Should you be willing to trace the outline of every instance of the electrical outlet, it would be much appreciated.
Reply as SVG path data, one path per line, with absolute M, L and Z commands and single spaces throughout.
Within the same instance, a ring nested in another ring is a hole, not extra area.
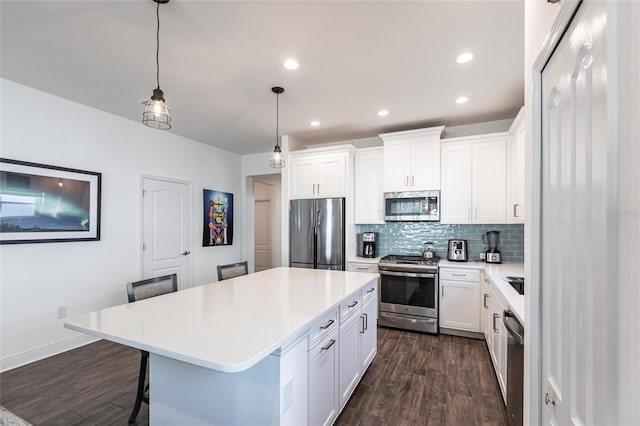
M 284 413 L 293 403 L 293 380 L 292 378 L 282 387 L 282 412 Z
M 67 307 L 68 306 L 65 305 L 57 307 L 57 319 L 65 318 L 67 314 Z
M 479 256 L 481 261 L 484 261 L 485 259 L 485 252 L 480 252 Z

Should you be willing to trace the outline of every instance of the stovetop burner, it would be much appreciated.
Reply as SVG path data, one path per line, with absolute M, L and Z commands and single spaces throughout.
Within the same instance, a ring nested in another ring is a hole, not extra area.
M 387 255 L 380 259 L 379 263 L 393 264 L 400 265 L 404 264 L 409 265 L 418 265 L 433 266 L 437 266 L 440 260 L 439 256 L 431 259 L 426 259 L 419 255 Z

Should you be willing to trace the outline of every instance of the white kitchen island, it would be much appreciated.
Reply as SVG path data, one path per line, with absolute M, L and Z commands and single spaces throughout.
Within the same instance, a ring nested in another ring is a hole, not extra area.
M 310 350 L 319 346 L 324 335 L 335 335 L 342 319 L 353 318 L 364 304 L 377 301 L 378 274 L 289 268 L 277 268 L 72 317 L 64 323 L 67 328 L 150 352 L 150 423 L 154 425 L 237 424 L 309 424 L 309 405 Z M 367 314 L 362 314 L 362 334 L 367 327 Z M 341 343 L 337 336 L 328 347 Z M 371 322 L 375 332 L 375 316 Z

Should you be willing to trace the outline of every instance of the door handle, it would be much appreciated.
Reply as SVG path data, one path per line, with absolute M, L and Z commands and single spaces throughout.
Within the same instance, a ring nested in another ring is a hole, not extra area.
M 518 217 L 517 212 L 517 206 L 519 206 L 519 204 L 513 204 L 513 217 L 516 218 Z
M 484 298 L 483 305 L 485 309 L 488 309 L 487 299 L 489 295 L 485 293 L 484 296 Z
M 414 181 L 415 183 L 415 176 L 411 176 L 411 186 L 414 186 L 415 185 Z
M 317 187 L 317 193 L 319 196 L 320 192 L 320 185 L 318 182 Z
M 362 319 L 362 328 L 360 332 L 362 334 L 364 334 L 365 330 L 366 330 L 365 325 L 365 318 L 366 317 L 362 316 L 359 318 Z
M 556 400 L 551 397 L 549 392 L 546 392 L 545 395 L 544 402 L 545 400 L 545 405 L 551 405 L 555 406 L 556 404 Z
M 322 326 L 320 326 L 320 329 L 324 330 L 330 327 L 335 321 L 331 319 L 330 319 L 326 325 Z
M 441 289 L 441 298 L 444 298 L 444 287 L 442 284 Z
M 494 333 L 498 333 L 498 330 L 496 325 L 496 321 L 499 317 L 500 316 L 496 313 L 494 313 L 493 316 L 493 329 Z
M 347 305 L 348 308 L 352 308 L 356 306 L 358 303 L 358 301 L 353 301 L 353 303 L 349 305 Z
M 186 251 L 186 250 L 180 254 L 184 255 L 182 256 L 186 256 L 190 254 L 190 251 Z
M 363 314 L 364 318 L 364 330 L 366 331 L 368 328 L 368 317 L 366 313 Z
M 325 346 L 321 348 L 321 351 L 326 351 L 334 345 L 336 341 L 334 340 L 336 339 L 331 339 L 329 343 Z

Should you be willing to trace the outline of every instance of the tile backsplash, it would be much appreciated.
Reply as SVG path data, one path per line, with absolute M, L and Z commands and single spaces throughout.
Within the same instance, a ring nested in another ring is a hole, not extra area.
M 480 254 L 485 252 L 489 248 L 482 240 L 482 235 L 490 230 L 500 231 L 498 247 L 501 253 L 503 262 L 524 262 L 524 224 L 501 224 L 495 225 L 479 224 L 445 224 L 425 222 L 390 222 L 390 223 L 370 225 L 359 225 L 360 229 L 358 232 L 378 232 L 377 255 L 381 257 L 390 254 L 420 254 L 420 249 L 427 240 L 434 243 L 432 247 L 438 256 L 447 259 L 448 239 L 467 239 L 469 261 L 480 260 Z

